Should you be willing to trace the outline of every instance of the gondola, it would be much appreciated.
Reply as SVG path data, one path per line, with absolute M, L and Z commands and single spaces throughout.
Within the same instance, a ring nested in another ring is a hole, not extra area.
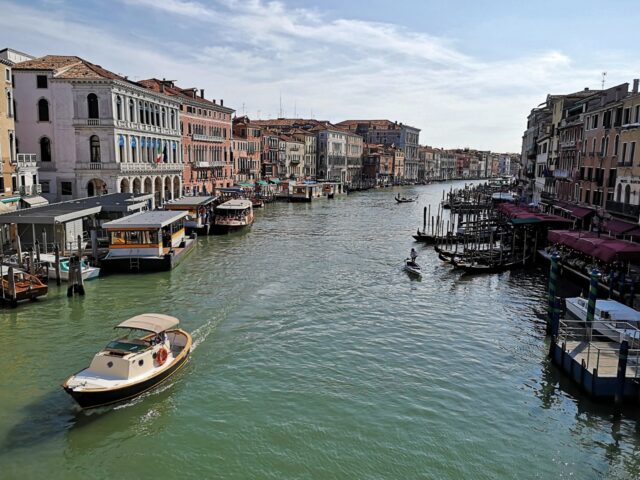
M 416 201 L 416 198 L 408 198 L 396 196 L 396 197 L 393 198 L 399 203 L 411 203 Z
M 410 259 L 405 259 L 405 264 L 404 269 L 409 273 L 414 275 L 421 276 L 422 274 L 421 268 L 420 265 Z
M 411 236 L 418 242 L 424 243 L 428 245 L 434 245 L 445 242 L 450 239 L 452 235 L 450 233 L 446 236 L 438 236 L 431 234 L 425 233 L 418 230 L 415 235 Z
M 498 273 L 516 268 L 524 264 L 522 259 L 519 260 L 492 265 L 488 264 L 472 263 L 460 262 L 456 262 L 456 266 L 464 271 L 464 273 L 471 274 L 494 273 Z M 528 261 L 527 257 L 524 262 Z

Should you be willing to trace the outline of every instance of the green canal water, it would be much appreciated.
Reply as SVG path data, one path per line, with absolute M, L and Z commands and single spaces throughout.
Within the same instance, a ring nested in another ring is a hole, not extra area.
M 417 204 L 396 205 L 393 190 L 373 191 L 308 204 L 275 204 L 258 213 L 256 223 L 249 232 L 220 237 L 199 238 L 199 248 L 171 273 L 106 277 L 87 283 L 87 297 L 70 299 L 56 287 L 46 300 L 0 312 L 0 479 L 69 478 L 387 479 L 638 478 L 640 474 L 640 436 L 633 411 L 619 416 L 582 398 L 548 362 L 543 323 L 536 314 L 545 306 L 545 275 L 541 272 L 517 272 L 465 278 L 441 264 L 428 248 L 418 247 L 425 275 L 421 282 L 411 279 L 400 267 L 414 243 L 410 235 L 421 222 L 422 206 L 440 199 L 442 184 L 404 189 L 405 195 L 421 194 Z M 135 314 L 152 311 L 176 315 L 195 338 L 190 364 L 166 385 L 124 405 L 87 414 L 80 411 L 59 386 L 67 375 L 83 368 L 112 335 L 113 325 Z

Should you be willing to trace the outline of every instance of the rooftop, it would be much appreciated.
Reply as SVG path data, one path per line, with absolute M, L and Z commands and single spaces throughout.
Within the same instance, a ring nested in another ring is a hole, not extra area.
M 155 210 L 153 211 L 146 211 L 138 213 L 115 220 L 103 224 L 103 228 L 107 229 L 130 228 L 161 228 L 175 222 L 188 215 L 187 211 L 171 211 Z
M 165 204 L 165 208 L 170 209 L 175 206 L 189 207 L 190 206 L 202 206 L 207 205 L 215 201 L 219 197 L 211 196 L 185 196 Z
M 147 205 L 147 200 L 151 198 L 151 194 L 136 196 L 129 193 L 114 193 L 106 195 L 73 200 L 19 210 L 0 215 L 0 224 L 43 224 L 62 223 L 82 218 L 96 213 L 105 212 L 127 213 L 133 211 L 139 210 Z

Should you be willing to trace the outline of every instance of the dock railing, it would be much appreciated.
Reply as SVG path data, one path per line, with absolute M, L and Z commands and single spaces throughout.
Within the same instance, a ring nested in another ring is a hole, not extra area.
M 583 320 L 560 319 L 559 324 L 557 343 L 567 349 L 567 353 L 575 358 L 579 356 L 582 360 L 583 368 L 591 372 L 597 372 L 599 376 L 614 376 L 620 359 L 620 342 L 615 342 L 609 338 L 594 331 L 590 335 Z M 628 336 L 619 340 L 627 339 L 629 346 L 626 366 L 627 370 L 626 377 L 640 380 L 640 339 Z M 627 322 L 616 322 L 616 328 L 638 330 L 635 326 Z M 572 349 L 568 350 L 571 344 Z

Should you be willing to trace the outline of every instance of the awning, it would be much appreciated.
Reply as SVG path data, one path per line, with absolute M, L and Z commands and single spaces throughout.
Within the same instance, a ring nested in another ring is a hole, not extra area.
M 260 180 L 256 183 L 262 186 L 267 186 L 268 184 L 269 183 L 263 180 Z
M 19 195 L 14 197 L 4 198 L 1 200 L 0 201 L 2 203 L 14 203 L 19 201 L 20 199 Z
M 282 182 L 278 179 L 270 179 L 270 182 L 276 184 L 278 184 Z
M 595 211 L 593 209 L 582 207 L 565 202 L 561 202 L 556 206 L 568 212 L 576 218 L 581 219 L 591 214 L 595 214 Z
M 599 237 L 592 232 L 570 231 L 549 231 L 547 239 L 551 242 L 567 246 L 584 254 L 592 256 L 605 262 L 609 263 L 615 260 L 628 261 L 636 261 L 640 260 L 640 244 L 604 236 Z
M 254 186 L 253 184 L 249 183 L 242 183 L 238 184 L 239 186 L 244 187 L 253 188 Z
M 614 219 L 607 219 L 603 226 L 602 230 L 606 232 L 610 232 L 617 235 L 626 233 L 638 227 L 638 223 L 631 223 L 620 220 Z
M 44 197 L 40 196 L 32 196 L 28 197 L 23 197 L 20 199 L 31 207 L 39 206 L 43 205 L 47 205 L 50 203 Z

